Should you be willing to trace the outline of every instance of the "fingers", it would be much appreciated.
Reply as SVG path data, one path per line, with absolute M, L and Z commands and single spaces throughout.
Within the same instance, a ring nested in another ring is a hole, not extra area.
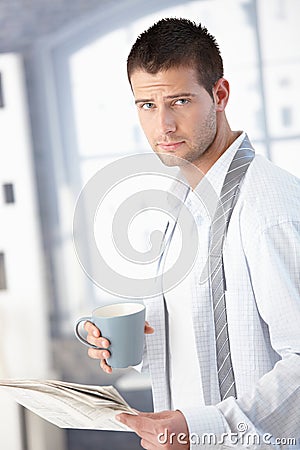
M 127 413 L 122 413 L 117 415 L 116 414 L 116 419 L 126 425 L 133 430 L 140 436 L 141 436 L 141 432 L 140 430 L 141 426 L 141 422 L 142 418 L 138 415 L 126 414 Z
M 154 328 L 150 326 L 150 324 L 146 321 L 145 320 L 144 333 L 147 334 L 153 334 L 154 332 Z
M 84 325 L 84 327 L 88 334 L 86 339 L 89 343 L 99 348 L 100 349 L 89 348 L 88 352 L 89 358 L 96 359 L 100 360 L 100 366 L 104 372 L 108 373 L 112 373 L 112 368 L 108 365 L 106 360 L 110 357 L 110 353 L 108 349 L 110 345 L 110 341 L 101 336 L 100 330 L 91 322 L 87 321 Z
M 184 415 L 178 410 L 174 411 L 163 411 L 156 413 L 138 413 L 138 415 L 132 415 L 127 413 L 123 413 L 116 415 L 116 419 L 126 425 L 141 437 L 141 446 L 148 450 L 154 450 L 159 448 L 170 449 L 178 449 L 187 450 L 190 446 L 188 436 L 188 426 Z M 169 436 L 172 440 L 168 441 Z M 173 440 L 173 438 L 177 440 L 177 442 Z
M 100 366 L 102 370 L 106 373 L 111 374 L 112 372 L 112 367 L 107 364 L 106 360 L 102 359 L 100 362 Z
M 91 348 L 88 349 L 88 354 L 90 358 L 100 360 L 100 366 L 103 371 L 109 374 L 112 373 L 112 369 L 108 364 L 106 360 L 110 357 L 110 352 L 107 350 L 99 350 Z
M 90 334 L 96 337 L 99 337 L 101 334 L 99 330 L 92 322 L 88 321 L 86 321 L 84 325 L 84 329 Z
M 84 323 L 84 329 L 86 330 L 88 334 L 86 338 L 89 343 L 96 346 L 100 348 L 108 348 L 110 344 L 109 340 L 103 337 L 101 337 L 101 333 L 99 329 L 92 323 L 88 321 Z
M 105 360 L 109 358 L 110 356 L 110 352 L 107 350 L 98 350 L 93 348 L 89 348 L 88 350 L 88 354 L 90 358 L 94 359 Z
M 135 411 L 137 412 L 139 416 L 144 417 L 152 418 L 158 415 L 160 413 L 147 412 Z
M 134 415 L 125 413 L 121 413 L 116 416 L 116 419 L 120 421 L 132 429 L 141 437 L 146 433 L 150 434 L 154 434 L 156 431 L 156 425 L 155 420 L 146 416 L 143 414 Z

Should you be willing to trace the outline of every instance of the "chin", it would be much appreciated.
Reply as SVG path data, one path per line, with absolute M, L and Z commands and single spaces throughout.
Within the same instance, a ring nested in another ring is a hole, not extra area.
M 183 157 L 178 155 L 175 155 L 175 153 L 165 153 L 155 152 L 156 154 L 164 165 L 170 167 L 180 167 L 185 165 L 189 162 L 188 158 Z
M 177 156 L 174 154 L 161 153 L 157 153 L 158 158 L 159 157 L 163 164 L 169 167 L 173 167 L 178 166 L 178 167 L 183 166 L 187 163 L 187 161 L 181 157 Z

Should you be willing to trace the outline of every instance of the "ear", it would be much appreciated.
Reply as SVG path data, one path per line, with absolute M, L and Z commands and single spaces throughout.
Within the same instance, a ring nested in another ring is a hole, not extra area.
M 228 81 L 224 78 L 220 78 L 216 83 L 213 88 L 213 94 L 215 102 L 217 112 L 221 112 L 225 110 L 229 97 L 230 90 Z

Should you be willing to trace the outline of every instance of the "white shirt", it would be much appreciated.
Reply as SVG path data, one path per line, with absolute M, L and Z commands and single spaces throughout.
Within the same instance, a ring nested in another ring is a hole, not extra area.
M 171 404 L 171 409 L 185 409 L 186 405 L 190 407 L 198 406 L 204 403 L 201 378 L 197 353 L 194 329 L 192 315 L 192 288 L 196 267 L 200 264 L 196 262 L 191 271 L 179 284 L 169 291 L 164 293 L 168 311 L 169 329 L 169 358 L 170 370 Z M 216 191 L 217 196 L 223 183 L 219 176 L 220 168 L 229 165 L 233 157 L 245 136 L 243 132 L 227 150 L 223 158 L 218 161 L 210 170 L 205 177 Z M 170 269 L 177 260 L 182 243 L 182 238 L 179 226 L 176 226 L 169 246 L 166 252 L 164 263 L 164 272 Z M 185 203 L 194 216 L 198 229 L 198 236 L 202 235 L 203 217 L 207 213 L 199 203 L 199 198 L 190 191 L 186 199 Z M 183 358 L 188 362 L 188 371 L 182 362 Z M 198 254 L 201 258 L 201 248 L 199 245 Z M 195 242 L 197 238 L 195 235 Z
M 264 433 L 273 434 L 273 439 L 300 438 L 300 257 L 300 180 L 277 167 L 260 155 L 256 155 L 248 170 L 241 188 L 240 195 L 232 215 L 224 248 L 224 261 L 227 290 L 226 299 L 230 344 L 238 399 L 230 398 L 220 401 L 216 364 L 214 326 L 209 283 L 199 283 L 208 254 L 198 258 L 191 290 L 192 317 L 195 334 L 196 350 L 200 369 L 203 404 L 196 405 L 185 404 L 181 409 L 187 419 L 189 430 L 200 438 L 205 433 L 213 433 L 221 442 L 223 433 L 236 433 L 240 423 L 244 424 L 250 437 L 258 434 L 261 440 L 259 448 L 271 449 L 270 445 L 262 442 Z M 163 298 L 145 300 L 148 320 L 155 329 L 155 334 L 146 336 L 148 361 L 152 383 L 155 411 L 170 408 L 166 375 L 165 323 Z M 226 151 L 216 163 L 208 175 L 216 190 L 220 190 L 233 155 Z M 201 242 L 208 242 L 209 221 L 203 220 L 201 226 Z M 300 440 L 296 445 L 289 446 L 292 450 L 300 449 Z M 188 364 L 183 355 L 182 364 L 188 368 Z M 238 448 L 227 440 L 226 445 Z M 185 334 L 182 328 L 177 333 Z M 192 442 L 191 448 L 197 448 Z
M 181 409 L 187 404 L 195 406 L 203 403 L 203 398 L 201 386 L 201 376 L 199 368 L 193 324 L 192 315 L 191 288 L 193 277 L 193 269 L 178 285 L 171 290 L 165 293 L 165 297 L 168 311 L 169 329 L 169 354 L 170 374 L 171 396 L 171 409 Z M 177 225 L 176 227 L 169 248 L 166 252 L 164 271 L 169 270 L 176 261 L 178 257 L 178 251 L 181 247 L 181 234 Z M 182 354 L 188 363 L 189 371 L 186 370 L 185 364 L 182 364 L 183 359 Z

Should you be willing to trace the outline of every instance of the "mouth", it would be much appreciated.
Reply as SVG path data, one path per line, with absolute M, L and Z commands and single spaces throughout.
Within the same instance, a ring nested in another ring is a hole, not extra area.
M 174 152 L 185 142 L 183 141 L 177 141 L 179 142 L 159 143 L 157 144 L 157 148 L 161 150 L 163 152 Z

